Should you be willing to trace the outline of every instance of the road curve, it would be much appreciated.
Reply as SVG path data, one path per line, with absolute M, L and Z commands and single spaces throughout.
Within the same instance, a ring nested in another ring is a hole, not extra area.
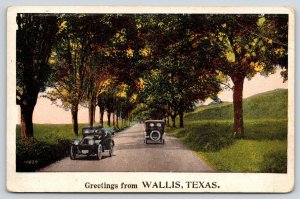
M 201 159 L 192 151 L 185 147 L 183 143 L 174 137 L 166 135 L 165 140 L 165 144 L 144 144 L 143 140 L 144 138 L 144 128 L 143 124 L 136 124 L 122 132 L 118 133 L 114 138 L 116 144 L 113 157 L 109 157 L 105 153 L 102 160 L 97 160 L 96 157 L 90 157 L 80 156 L 77 160 L 72 160 L 68 157 L 54 163 L 40 170 L 40 172 L 85 172 L 89 171 L 110 172 L 212 172 L 213 170 Z

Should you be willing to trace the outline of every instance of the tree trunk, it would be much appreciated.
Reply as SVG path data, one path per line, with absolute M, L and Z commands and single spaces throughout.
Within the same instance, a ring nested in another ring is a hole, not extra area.
M 182 112 L 179 113 L 180 123 L 180 128 L 183 128 L 184 127 L 184 123 L 183 119 L 184 113 Z
M 113 127 L 115 127 L 115 112 L 114 110 L 112 114 L 113 116 Z
M 93 111 L 94 124 L 96 124 L 96 116 L 95 118 L 96 112 L 96 104 L 94 104 Z
M 174 127 L 175 129 L 176 125 L 176 121 L 175 123 L 176 116 L 171 116 L 172 122 L 172 127 Z
M 167 120 L 167 126 L 170 127 L 170 117 L 168 115 Z
M 104 109 L 102 109 L 99 107 L 100 123 L 100 125 L 103 126 L 103 121 L 104 113 Z
M 91 127 L 95 124 L 94 123 L 95 118 L 94 120 L 95 114 L 95 106 L 93 102 L 90 102 L 89 105 L 88 110 L 89 108 L 89 124 Z
M 107 112 L 107 116 L 108 122 L 107 120 L 108 123 L 109 128 L 111 125 L 110 120 L 111 116 L 111 112 Z
M 116 128 L 119 129 L 119 123 L 118 110 L 116 113 Z
M 73 128 L 73 132 L 75 136 L 78 136 L 78 104 L 74 104 L 76 105 L 72 105 L 71 109 L 72 119 Z
M 243 97 L 243 88 L 244 78 L 232 78 L 234 86 L 233 87 L 233 97 L 234 115 L 234 129 L 233 136 L 237 138 L 243 138 L 244 136 L 243 114 L 243 101 L 242 103 Z
M 23 142 L 28 142 L 32 141 L 33 137 L 33 126 L 32 119 L 34 108 L 35 105 L 21 105 L 21 134 Z

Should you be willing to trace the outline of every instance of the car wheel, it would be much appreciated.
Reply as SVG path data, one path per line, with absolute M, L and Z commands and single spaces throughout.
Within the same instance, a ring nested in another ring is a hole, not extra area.
M 161 138 L 161 133 L 159 131 L 155 130 L 151 131 L 150 135 L 150 139 L 154 141 L 159 141 Z
M 70 153 L 70 158 L 71 160 L 75 160 L 76 158 L 76 150 L 74 146 L 71 146 Z
M 97 157 L 100 161 L 102 157 L 102 146 L 103 145 L 99 144 L 97 150 Z
M 112 157 L 113 153 L 114 145 L 113 141 L 111 141 L 110 144 L 109 156 Z

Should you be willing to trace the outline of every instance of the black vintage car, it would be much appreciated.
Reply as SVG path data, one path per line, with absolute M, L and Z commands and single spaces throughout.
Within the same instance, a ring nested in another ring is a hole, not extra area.
M 145 124 L 145 134 L 144 143 L 148 144 L 149 142 L 160 143 L 164 144 L 164 126 L 165 124 L 163 120 L 147 120 L 143 123 Z
M 76 159 L 77 154 L 78 155 L 84 155 L 88 156 L 92 155 L 96 155 L 97 159 L 101 160 L 103 153 L 103 152 L 107 151 L 110 157 L 113 153 L 113 149 L 115 144 L 113 139 L 112 138 L 114 135 L 114 130 L 109 128 L 104 128 L 100 126 L 96 126 L 94 127 L 83 127 L 82 132 L 83 138 L 74 140 L 71 146 L 70 153 L 70 157 L 72 160 Z

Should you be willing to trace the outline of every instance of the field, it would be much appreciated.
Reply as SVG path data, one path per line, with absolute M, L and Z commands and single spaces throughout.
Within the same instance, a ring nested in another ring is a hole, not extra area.
M 249 97 L 243 101 L 244 113 L 245 138 L 241 140 L 232 139 L 233 127 L 233 110 L 232 103 L 228 102 L 199 107 L 193 112 L 186 114 L 184 118 L 185 122 L 185 128 L 181 129 L 177 128 L 167 128 L 168 133 L 180 139 L 207 161 L 217 172 L 254 172 L 277 173 L 285 173 L 287 169 L 287 95 L 288 93 L 286 89 L 279 89 Z

